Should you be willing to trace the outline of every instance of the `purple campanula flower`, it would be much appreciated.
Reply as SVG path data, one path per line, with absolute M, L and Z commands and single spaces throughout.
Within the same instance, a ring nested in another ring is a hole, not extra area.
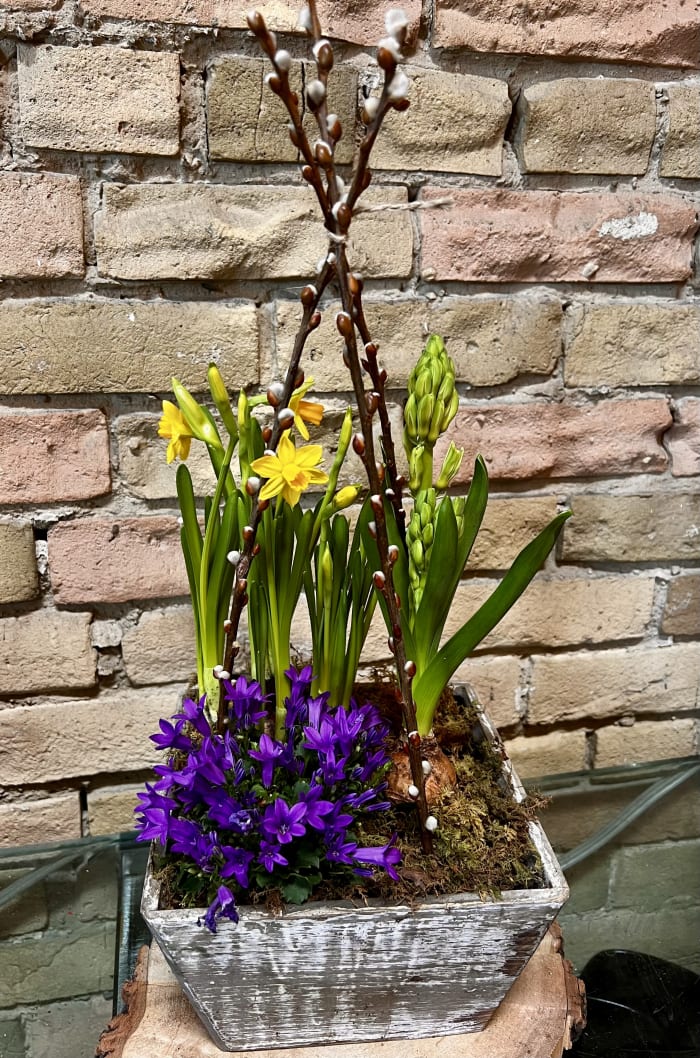
M 344 840 L 344 835 L 339 835 L 334 837 L 327 847 L 326 857 L 329 861 L 349 865 L 354 865 L 354 855 L 358 847 L 356 842 Z
M 174 725 L 169 721 L 163 719 L 159 720 L 160 734 L 155 734 L 149 737 L 159 749 L 178 749 L 187 752 L 192 749 L 192 743 L 188 736 L 181 732 L 185 724 L 185 719 L 178 720 Z
M 397 834 L 393 834 L 391 841 L 384 846 L 370 847 L 358 847 L 353 854 L 353 859 L 363 867 L 376 867 L 383 868 L 392 880 L 399 881 L 399 876 L 395 868 L 401 862 L 401 852 L 395 843 Z
M 266 700 L 259 683 L 255 681 L 248 683 L 242 675 L 236 680 L 235 684 L 227 680 L 223 680 L 224 692 L 224 700 L 230 703 L 229 714 L 235 728 L 239 731 L 243 731 L 258 724 L 265 719 L 267 715 Z
M 220 827 L 231 830 L 235 833 L 247 833 L 253 824 L 253 816 L 249 808 L 245 807 L 236 799 L 219 791 L 215 803 L 211 804 L 207 813 L 210 820 Z
M 240 920 L 235 905 L 235 899 L 231 891 L 227 887 L 222 885 L 217 890 L 217 894 L 214 900 L 209 907 L 204 917 L 204 922 L 211 932 L 216 933 L 217 929 L 217 919 L 226 918 L 236 923 Z
M 222 878 L 234 877 L 237 883 L 243 888 L 248 888 L 248 868 L 254 857 L 253 853 L 233 846 L 221 845 L 221 852 L 224 858 L 224 865 L 218 869 Z
M 183 701 L 181 713 L 176 714 L 172 719 L 186 721 L 202 735 L 206 736 L 211 734 L 211 728 L 204 711 L 205 696 L 202 696 L 198 703 L 188 698 Z
M 280 846 L 262 839 L 260 847 L 260 853 L 258 857 L 258 861 L 265 869 L 269 873 L 273 872 L 275 865 L 288 866 L 288 861 L 282 853 Z
M 178 803 L 175 799 L 162 795 L 152 785 L 147 783 L 145 793 L 138 793 L 141 802 L 134 811 L 142 817 L 136 822 L 136 827 L 139 831 L 138 840 L 143 841 L 155 840 L 165 845 L 170 835 L 172 820 L 172 811 L 178 807 Z
M 334 810 L 334 803 L 328 800 L 323 799 L 324 787 L 315 785 L 310 787 L 308 791 L 301 793 L 298 797 L 298 803 L 304 805 L 307 811 L 303 821 L 309 826 L 318 830 L 325 830 L 327 825 L 326 817 Z
M 266 807 L 261 823 L 262 828 L 269 838 L 276 838 L 281 846 L 292 841 L 294 837 L 303 836 L 306 832 L 306 828 L 302 822 L 306 815 L 306 805 L 298 803 L 290 807 L 283 798 L 277 798 L 273 804 Z
M 263 785 L 267 788 L 271 788 L 274 769 L 276 764 L 284 754 L 285 748 L 283 744 L 273 739 L 265 733 L 260 738 L 258 751 L 250 750 L 248 755 L 256 760 L 260 761 L 262 765 L 262 777 Z

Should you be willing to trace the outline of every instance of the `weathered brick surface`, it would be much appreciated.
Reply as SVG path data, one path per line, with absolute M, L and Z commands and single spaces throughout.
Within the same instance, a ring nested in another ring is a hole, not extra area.
M 207 79 L 207 118 L 209 147 L 213 158 L 258 162 L 273 161 L 296 161 L 299 154 L 289 139 L 287 111 L 280 99 L 265 85 L 264 79 L 270 69 L 269 60 L 236 56 L 224 58 L 210 67 Z M 327 101 L 328 109 L 339 116 L 343 129 L 343 135 L 334 152 L 335 160 L 342 165 L 350 163 L 354 153 L 358 75 L 354 67 L 337 65 L 329 82 Z M 302 64 L 306 67 L 306 79 L 312 80 L 312 65 L 294 62 L 290 71 L 290 86 L 302 95 Z M 319 137 L 315 117 L 307 111 L 303 122 L 311 144 Z
M 452 678 L 454 683 L 469 683 L 475 690 L 480 702 L 492 720 L 499 729 L 513 725 L 518 722 L 519 715 L 518 711 L 521 676 L 521 662 L 518 657 L 510 656 L 477 656 L 469 659 L 460 666 Z
M 668 384 L 693 384 L 700 381 L 700 307 L 690 303 L 683 304 L 663 302 L 617 301 L 613 303 L 574 305 L 567 314 L 568 333 L 566 346 L 565 379 L 567 385 L 577 387 L 661 385 Z
M 673 578 L 669 584 L 667 598 L 662 619 L 661 629 L 664 634 L 676 636 L 700 636 L 700 574 L 695 573 Z
M 36 844 L 45 842 L 50 834 L 52 840 L 73 839 L 81 836 L 81 814 L 79 792 L 75 791 L 36 800 L 28 800 L 24 795 L 21 800 L 0 804 L 0 847 L 13 847 Z
M 630 907 L 641 913 L 658 912 L 667 905 L 670 893 L 674 894 L 673 901 L 676 906 L 689 905 L 698 902 L 692 891 L 694 886 L 688 886 L 688 893 L 678 892 L 679 879 L 697 879 L 697 871 L 700 864 L 700 840 L 688 840 L 671 844 L 667 843 L 622 849 L 616 856 L 616 868 L 612 876 L 611 897 L 614 907 Z M 645 877 L 645 884 L 640 892 L 639 877 Z
M 0 414 L 0 503 L 12 504 L 29 503 L 49 503 L 92 498 L 110 492 L 110 478 L 108 439 L 105 416 L 97 410 L 73 412 L 16 412 Z
M 142 154 L 173 155 L 179 150 L 179 57 L 176 53 L 137 52 L 118 47 L 22 47 L 18 51 L 20 129 L 25 143 L 35 147 L 77 151 L 113 151 Z
M 161 597 L 173 597 L 188 594 L 188 588 L 177 523 L 173 517 L 153 515 L 140 518 L 111 519 L 97 518 L 60 523 L 49 532 L 49 562 L 55 599 L 59 605 L 102 602 L 110 603 Z
M 58 931 L 23 938 L 21 942 L 3 946 L 3 996 L 7 1006 L 26 1003 L 29 1005 L 111 989 L 113 969 L 110 957 L 114 949 L 114 924 L 99 923 L 74 927 L 68 936 Z
M 700 178 L 700 84 L 687 85 L 679 84 L 669 86 L 667 90 L 669 97 L 669 127 L 662 151 L 660 170 L 662 176 L 695 179 Z
M 88 822 L 91 836 L 105 835 L 134 829 L 134 809 L 138 802 L 137 794 L 143 790 L 143 784 L 129 786 L 107 787 L 88 791 Z
M 388 375 L 387 387 L 404 390 L 407 377 L 419 356 L 428 333 L 435 332 L 443 337 L 455 365 L 457 379 L 473 386 L 499 385 L 522 375 L 551 373 L 560 352 L 561 306 L 558 300 L 546 295 L 537 296 L 450 298 L 428 301 L 415 299 L 378 302 L 368 298 L 363 304 L 370 331 L 379 345 L 381 362 Z M 339 303 L 333 302 L 325 309 L 320 327 L 309 336 L 304 352 L 319 384 L 327 391 L 349 389 L 349 373 L 342 360 L 342 345 L 334 320 Z M 290 358 L 301 311 L 297 302 L 278 301 L 276 307 L 277 364 L 262 365 L 262 372 L 282 374 Z
M 312 191 L 296 187 L 193 184 L 103 185 L 103 207 L 95 217 L 98 267 L 101 274 L 126 279 L 178 278 L 249 279 L 313 276 L 319 258 L 328 250 Z M 409 214 L 391 211 L 358 216 L 348 248 L 354 266 L 369 276 L 406 276 L 412 265 L 412 228 Z M 385 188 L 368 192 L 366 202 L 401 202 L 407 200 L 404 188 Z
M 567 731 L 527 737 L 519 736 L 505 741 L 505 748 L 520 778 L 528 778 L 583 770 L 586 765 L 586 748 L 585 733 L 581 731 Z
M 692 239 L 698 228 L 696 208 L 670 195 L 611 194 L 597 191 L 579 192 L 520 191 L 431 188 L 422 193 L 425 200 L 448 196 L 454 201 L 451 209 L 425 210 L 420 215 L 423 232 L 423 277 L 440 280 L 490 281 L 663 282 L 687 279 L 691 272 Z
M 0 619 L 0 695 L 22 696 L 44 691 L 66 691 L 92 688 L 96 683 L 96 670 L 95 653 L 90 644 L 90 627 L 91 615 L 86 613 L 58 613 L 46 608 L 23 616 Z
M 534 54 L 577 59 L 621 60 L 633 63 L 644 62 L 663 65 L 698 67 L 700 60 L 700 28 L 695 10 L 683 0 L 670 0 L 661 7 L 655 0 L 572 0 L 555 6 L 543 0 L 534 0 L 525 7 L 516 0 L 436 0 L 436 19 L 435 42 L 438 47 L 461 47 L 479 51 Z
M 689 560 L 700 559 L 700 495 L 696 493 L 660 493 L 639 496 L 577 495 L 572 500 L 573 515 L 563 530 L 563 556 L 565 561 L 619 562 Z
M 5 752 L 0 762 L 0 780 L 8 786 L 24 784 L 29 774 L 36 783 L 107 773 L 136 771 L 150 767 L 158 758 L 158 752 L 148 738 L 158 727 L 158 719 L 176 712 L 184 687 L 171 686 L 162 690 L 134 689 L 109 692 L 93 699 L 60 699 L 30 706 L 0 710 L 0 731 Z M 52 731 L 52 738 L 46 739 L 46 730 Z
M 131 493 L 146 499 L 175 498 L 177 494 L 176 485 L 176 475 L 179 459 L 170 464 L 166 462 L 167 440 L 157 436 L 160 414 L 132 414 L 117 417 L 116 428 L 119 456 L 119 476 Z M 215 475 L 205 445 L 194 440 L 186 462 L 192 478 L 195 495 L 202 496 L 213 492 L 215 485 Z
M 170 391 L 173 373 L 194 392 L 206 389 L 206 367 L 211 360 L 217 363 L 224 377 L 231 380 L 232 388 L 252 384 L 258 380 L 258 330 L 256 309 L 250 303 L 156 301 L 64 298 L 58 299 L 7 300 L 0 303 L 0 356 L 3 364 L 0 392 L 11 394 L 48 393 Z
M 509 568 L 516 556 L 552 519 L 557 514 L 557 499 L 554 495 L 542 497 L 490 499 L 482 524 L 467 565 L 468 570 L 497 570 Z
M 645 761 L 661 760 L 692 755 L 697 751 L 697 721 L 684 718 L 664 721 L 638 721 L 632 725 L 615 725 L 599 729 L 596 734 L 595 768 L 632 764 Z
M 667 902 L 655 912 L 642 914 L 638 909 L 613 909 L 592 914 L 588 912 L 568 916 L 564 908 L 560 921 L 566 936 L 567 952 L 576 954 L 576 965 L 583 966 L 596 954 L 613 946 L 617 949 L 640 951 L 697 972 L 700 968 L 700 960 L 696 938 L 700 930 L 700 908 L 681 907 L 676 909 Z M 638 878 L 636 890 L 643 888 Z
M 85 998 L 54 1002 L 49 1005 L 36 1005 L 23 1015 L 28 1044 L 28 1054 L 51 1054 L 51 1058 L 74 1058 L 78 1055 L 90 1055 L 95 1047 L 95 1042 L 112 1016 L 112 1000 L 110 995 L 98 994 Z M 109 958 L 109 944 L 105 956 Z
M 700 708 L 700 644 L 691 643 L 668 647 L 653 646 L 536 656 L 528 701 L 527 722 L 538 724 L 551 724 L 563 721 L 620 716 L 626 714 L 688 712 Z
M 196 673 L 196 660 L 193 619 L 191 606 L 174 606 L 167 610 L 150 611 L 143 613 L 137 624 L 125 632 L 122 642 L 122 653 L 127 674 L 131 682 L 137 685 L 168 683 L 181 681 L 189 682 Z
M 677 401 L 673 425 L 665 438 L 671 457 L 672 475 L 680 477 L 700 475 L 700 399 L 689 397 Z
M 0 604 L 27 600 L 35 597 L 38 592 L 38 579 L 34 540 L 31 526 L 14 524 L 0 524 Z
M 245 10 L 236 0 L 199 0 L 194 7 L 191 0 L 84 0 L 83 10 L 95 15 L 123 19 L 150 20 L 198 25 L 216 25 L 226 28 L 242 28 L 246 27 Z M 320 0 L 317 6 L 321 23 L 327 36 L 370 45 L 385 35 L 384 12 L 393 5 L 389 0 L 376 4 L 358 6 L 353 0 Z M 293 32 L 297 25 L 300 7 L 296 0 L 265 0 L 255 6 L 264 16 L 269 27 L 279 32 Z M 412 38 L 416 36 L 421 13 L 421 0 L 406 0 L 403 6 L 410 20 L 409 33 Z
M 461 172 L 499 176 L 502 170 L 503 137 L 511 112 L 507 82 L 490 78 L 440 71 L 432 71 L 408 65 L 405 69 L 411 80 L 411 116 L 393 111 L 388 114 L 372 155 L 374 169 L 433 170 L 443 172 Z
M 36 278 L 82 275 L 84 271 L 83 248 L 83 225 L 80 183 L 75 177 L 49 174 L 24 174 L 5 172 L 0 174 L 0 277 Z
M 661 399 L 608 401 L 588 406 L 537 403 L 502 405 L 474 405 L 460 409 L 443 440 L 436 449 L 436 458 L 440 459 L 450 438 L 465 449 L 465 459 L 454 482 L 461 483 L 469 480 L 474 457 L 479 453 L 483 455 L 492 479 L 589 477 L 662 471 L 669 462 L 658 440 L 672 422 L 667 402 Z
M 496 650 L 542 646 L 561 647 L 637 639 L 641 638 L 651 617 L 654 586 L 653 577 L 628 578 L 621 574 L 602 577 L 548 578 L 538 576 L 498 626 L 479 644 L 479 649 Z M 468 579 L 458 589 L 445 626 L 445 639 L 452 635 L 475 613 L 497 586 L 497 580 Z M 388 650 L 386 628 L 380 613 L 376 613 L 372 622 L 362 657 L 365 664 L 391 658 Z
M 520 147 L 525 170 L 533 172 L 552 172 L 638 174 L 646 172 L 655 132 L 656 109 L 654 84 L 645 81 L 607 78 L 562 78 L 525 87 L 519 102 L 523 123 L 520 133 Z

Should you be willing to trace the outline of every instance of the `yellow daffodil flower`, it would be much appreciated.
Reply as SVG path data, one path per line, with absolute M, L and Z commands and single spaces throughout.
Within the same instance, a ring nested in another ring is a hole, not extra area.
M 163 409 L 163 414 L 159 422 L 158 436 L 169 439 L 166 457 L 168 465 L 177 457 L 184 461 L 189 455 L 192 434 L 179 408 L 169 400 L 164 400 L 162 405 Z
M 309 440 L 309 433 L 306 426 L 307 422 L 317 427 L 321 422 L 325 410 L 320 403 L 303 399 L 314 383 L 314 378 L 308 378 L 292 395 L 289 402 L 289 407 L 294 413 L 294 426 L 304 440 Z
M 324 484 L 328 482 L 328 475 L 317 467 L 323 455 L 321 445 L 307 445 L 297 449 L 289 435 L 289 431 L 285 431 L 280 440 L 276 454 L 263 456 L 251 462 L 251 467 L 255 474 L 268 479 L 260 492 L 259 497 L 261 501 L 268 500 L 279 495 L 292 507 L 298 503 L 301 495 L 311 484 Z

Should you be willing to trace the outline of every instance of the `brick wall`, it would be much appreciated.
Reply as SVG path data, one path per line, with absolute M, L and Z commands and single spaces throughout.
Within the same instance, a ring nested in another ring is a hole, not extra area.
M 499 0 L 410 0 L 412 109 L 386 123 L 369 200 L 377 203 L 452 197 L 452 211 L 368 213 L 354 227 L 352 257 L 367 278 L 367 308 L 394 386 L 402 382 L 428 328 L 444 335 L 457 365 L 462 406 L 451 432 L 471 459 L 481 450 L 491 471 L 493 498 L 474 563 L 456 599 L 455 624 L 478 603 L 527 538 L 566 500 L 575 511 L 558 549 L 530 591 L 460 674 L 477 685 L 525 775 L 687 754 L 696 751 L 700 666 L 700 277 L 697 236 L 700 199 L 700 11 L 684 0 L 569 0 L 557 5 Z M 262 90 L 265 69 L 233 0 L 5 0 L 0 6 L 0 718 L 1 841 L 10 844 L 128 827 L 134 787 L 154 757 L 146 735 L 174 706 L 192 670 L 192 635 L 177 537 L 174 480 L 154 431 L 171 372 L 200 391 L 212 358 L 233 387 L 277 378 L 289 355 L 301 280 L 312 272 L 324 245 L 310 193 L 301 187 L 276 99 Z M 343 120 L 349 160 L 355 98 L 376 86 L 371 44 L 383 33 L 383 5 L 324 1 L 323 18 L 337 44 L 331 103 Z M 332 426 L 349 389 L 328 311 L 308 350 L 313 372 L 323 383 Z M 262 4 L 304 79 L 305 42 L 293 34 L 297 5 Z M 368 642 L 367 664 L 386 662 L 383 632 Z M 192 457 L 194 477 L 203 481 L 205 463 Z

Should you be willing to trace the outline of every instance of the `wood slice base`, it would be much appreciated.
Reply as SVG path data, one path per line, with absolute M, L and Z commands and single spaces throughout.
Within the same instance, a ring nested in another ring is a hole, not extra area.
M 485 1029 L 479 1033 L 425 1039 L 239 1052 L 242 1058 L 357 1058 L 497 1058 L 559 1058 L 585 1025 L 584 984 L 575 977 L 571 964 L 563 957 L 561 931 L 555 922 Z M 233 1052 L 223 1052 L 213 1043 L 179 987 L 156 944 L 141 950 L 134 979 L 125 986 L 126 1012 L 113 1020 L 97 1046 L 97 1058 L 232 1058 Z

